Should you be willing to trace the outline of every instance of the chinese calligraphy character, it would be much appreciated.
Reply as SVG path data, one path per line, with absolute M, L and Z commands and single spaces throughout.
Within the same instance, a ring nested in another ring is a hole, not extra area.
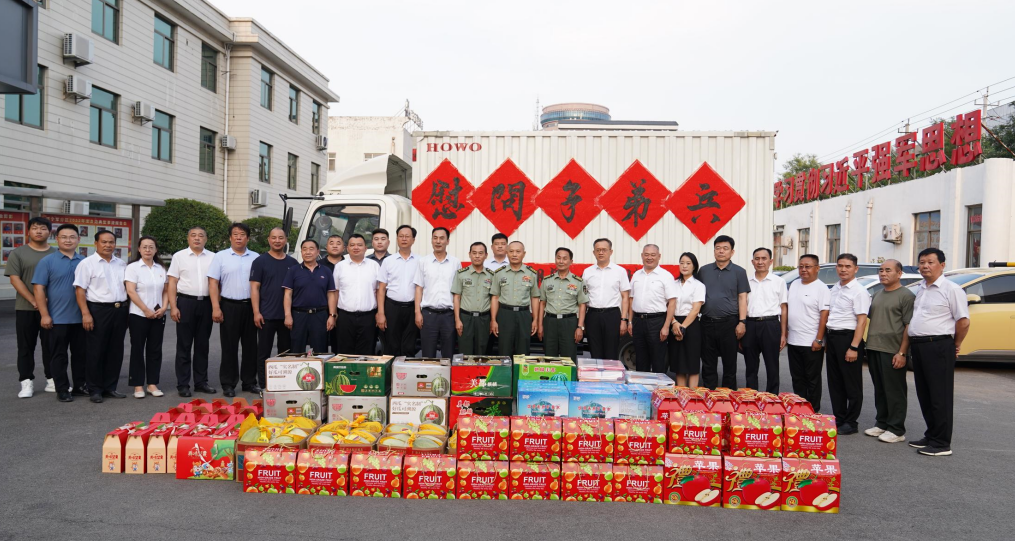
M 835 163 L 835 171 L 833 175 L 833 182 L 834 184 L 833 193 L 837 194 L 840 193 L 847 192 L 849 188 L 849 176 L 850 168 L 848 163 L 849 157 L 844 157 L 843 159 Z
M 562 215 L 566 222 L 571 223 L 575 215 L 577 204 L 583 200 L 581 196 L 577 195 L 577 192 L 581 189 L 581 185 L 569 179 L 567 183 L 563 186 L 563 190 L 569 194 L 564 201 L 560 203 Z
M 800 202 L 805 200 L 806 184 L 807 172 L 799 172 L 793 179 L 794 190 L 793 191 L 793 202 Z
M 921 130 L 921 144 L 924 154 L 920 159 L 920 170 L 926 172 L 937 170 L 943 166 L 947 161 L 947 157 L 944 150 L 944 134 L 945 136 L 944 122 L 942 121 Z
M 896 147 L 896 164 L 893 170 L 897 172 L 902 172 L 902 177 L 908 177 L 911 169 L 915 169 L 917 165 L 915 150 L 916 146 L 916 133 L 912 132 L 903 135 L 897 138 L 895 143 Z
M 829 163 L 824 165 L 823 165 L 818 169 L 819 173 L 821 189 L 820 190 L 821 195 L 831 195 L 835 193 L 834 190 L 833 178 L 834 172 L 834 164 Z
M 707 208 L 712 208 L 721 209 L 720 204 L 713 199 L 717 196 L 718 192 L 712 189 L 708 183 L 700 183 L 699 188 L 703 191 L 696 194 L 699 200 L 698 204 L 687 206 L 688 210 L 692 211 L 696 211 Z M 710 223 L 714 223 L 721 220 L 716 213 L 712 213 L 713 218 Z M 697 215 L 691 218 L 692 223 L 695 223 L 699 216 Z
M 496 206 L 496 202 L 501 198 L 502 210 L 506 210 L 511 209 L 518 220 L 522 220 L 523 208 L 523 202 L 525 187 L 525 183 L 520 181 L 512 184 L 499 184 L 495 186 L 492 191 L 490 206 L 491 211 L 497 211 Z M 503 199 L 506 193 L 507 198 Z
M 807 200 L 812 200 L 819 199 L 820 195 L 820 177 L 818 169 L 812 167 L 807 174 Z
M 869 148 L 853 153 L 853 175 L 855 179 L 855 186 L 858 190 L 863 188 L 864 183 L 864 179 L 863 175 L 870 172 L 869 157 Z
M 870 180 L 870 184 L 874 184 L 891 179 L 891 141 L 873 146 L 874 154 L 874 158 L 873 162 L 874 168 L 874 174 Z
M 633 218 L 633 223 L 636 228 L 639 220 L 646 218 L 651 200 L 644 196 L 646 189 L 645 187 L 646 181 L 642 178 L 639 185 L 632 181 L 630 183 L 633 189 L 630 195 L 622 208 L 629 211 L 624 217 L 623 222 Z
M 457 218 L 457 211 L 463 207 L 458 200 L 458 196 L 462 189 L 459 177 L 454 177 L 453 184 L 453 188 L 445 181 L 438 179 L 434 181 L 428 203 L 435 206 L 433 212 L 432 218 L 442 217 L 448 219 L 453 219 Z
M 982 154 L 981 139 L 981 111 L 977 110 L 963 115 L 957 115 L 955 121 L 951 123 L 953 134 L 950 141 L 955 147 L 952 152 L 951 161 L 952 165 L 961 165 L 972 162 L 975 158 Z

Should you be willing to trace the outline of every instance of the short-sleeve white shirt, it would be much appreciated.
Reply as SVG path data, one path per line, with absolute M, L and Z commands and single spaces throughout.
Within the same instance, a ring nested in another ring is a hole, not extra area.
M 156 262 L 150 267 L 140 260 L 127 265 L 125 272 L 125 281 L 135 283 L 138 296 L 148 309 L 154 310 L 161 305 L 163 293 L 166 282 L 166 270 Z M 145 317 L 144 313 L 138 306 L 131 302 L 129 309 L 130 314 Z
M 750 274 L 748 279 L 751 290 L 748 295 L 748 304 L 747 317 L 756 317 L 777 316 L 781 315 L 781 304 L 788 304 L 788 290 L 785 280 L 770 271 L 763 280 L 758 280 L 754 274 Z
M 843 330 L 855 330 L 857 326 L 857 316 L 869 314 L 871 298 L 867 290 L 855 278 L 843 286 L 840 282 L 836 282 L 830 290 L 829 313 L 827 324 L 828 329 Z
M 969 318 L 968 302 L 965 291 L 959 286 L 941 275 L 933 284 L 928 285 L 925 280 L 921 282 L 917 289 L 912 320 L 909 325 L 907 333 L 911 336 L 931 336 L 954 335 L 956 322 L 964 318 Z
M 677 303 L 675 315 L 681 317 L 689 315 L 695 302 L 700 302 L 704 303 L 705 299 L 706 289 L 705 285 L 694 277 L 688 277 L 682 284 L 679 280 L 675 280 L 675 284 L 677 289 Z
M 641 314 L 666 312 L 668 301 L 677 297 L 677 287 L 671 273 L 658 267 L 651 272 L 646 272 L 644 268 L 635 272 L 630 283 L 631 287 L 632 309 L 635 313 Z
M 830 294 L 828 286 L 819 280 L 815 280 L 808 284 L 798 280 L 789 285 L 788 300 L 788 344 L 796 346 L 810 346 L 817 337 L 821 315 L 821 311 L 829 310 Z
M 335 265 L 334 274 L 335 287 L 338 291 L 338 309 L 351 312 L 364 312 L 373 310 L 377 308 L 376 295 L 378 284 L 378 276 L 382 267 L 374 260 L 365 258 L 359 263 L 353 262 L 350 256 Z

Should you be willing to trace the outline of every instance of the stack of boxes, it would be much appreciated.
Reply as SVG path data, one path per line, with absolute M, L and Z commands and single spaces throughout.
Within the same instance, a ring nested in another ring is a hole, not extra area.
M 307 356 L 303 355 L 284 355 L 265 360 L 266 384 L 264 395 L 265 417 L 284 418 L 290 416 L 301 416 L 320 421 L 324 416 L 324 405 L 322 401 L 322 392 L 325 386 L 324 362 L 330 355 Z
M 327 423 L 342 419 L 353 420 L 364 414 L 369 420 L 385 424 L 388 420 L 388 398 L 391 381 L 391 369 L 393 360 L 392 356 L 366 356 L 336 355 L 324 362 L 324 393 L 327 397 Z
M 506 357 L 465 356 L 458 354 L 451 359 L 451 395 L 449 407 L 449 426 L 453 428 L 460 415 L 508 416 L 512 413 L 516 388 L 514 383 L 512 358 Z
M 447 427 L 449 422 L 448 409 L 448 399 L 451 388 L 451 365 L 449 359 L 397 357 L 391 364 L 391 394 L 388 411 L 388 423 L 410 423 L 414 425 L 432 423 Z
M 514 413 L 521 416 L 562 417 L 569 415 L 569 395 L 566 384 L 577 380 L 577 367 L 570 358 L 529 356 L 518 355 L 514 357 L 515 393 L 515 404 Z

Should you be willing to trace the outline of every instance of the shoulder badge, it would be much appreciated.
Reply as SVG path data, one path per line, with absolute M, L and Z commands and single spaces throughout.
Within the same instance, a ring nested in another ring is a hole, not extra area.
M 488 269 L 484 268 L 484 272 L 490 275 L 493 275 L 493 272 L 495 272 Z
M 492 272 L 500 272 L 510 267 L 507 264 L 496 269 L 497 270 Z
M 532 267 L 529 265 L 525 265 L 525 269 L 526 268 L 531 271 L 531 272 L 536 273 L 536 270 Z
M 461 273 L 466 272 L 469 268 L 470 267 L 464 267 L 460 269 L 456 272 Z
M 576 274 L 572 273 L 570 274 L 580 282 L 584 281 L 583 280 L 582 277 Z

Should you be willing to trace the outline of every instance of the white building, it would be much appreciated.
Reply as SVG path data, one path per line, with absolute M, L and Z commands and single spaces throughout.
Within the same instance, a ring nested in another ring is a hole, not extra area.
M 959 168 L 924 178 L 797 205 L 774 211 L 775 245 L 783 247 L 779 251 L 784 265 L 794 265 L 800 254 L 811 253 L 818 255 L 822 262 L 833 262 L 838 253 L 851 252 L 863 262 L 872 263 L 887 259 L 897 259 L 906 265 L 915 264 L 918 252 L 927 247 L 938 247 L 946 253 L 948 268 L 984 266 L 991 261 L 1015 261 L 1015 160 L 995 158 L 978 165 Z
M 328 128 L 328 181 L 335 180 L 337 174 L 372 158 L 388 154 L 395 155 L 410 164 L 413 160 L 414 139 L 407 128 L 415 125 L 405 116 L 382 117 L 378 116 L 334 116 L 329 119 Z

